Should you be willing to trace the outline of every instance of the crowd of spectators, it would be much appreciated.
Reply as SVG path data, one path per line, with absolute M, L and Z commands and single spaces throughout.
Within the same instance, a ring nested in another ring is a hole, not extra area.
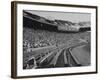
M 77 43 L 80 38 L 85 40 L 89 42 L 90 42 L 90 33 L 89 32 L 77 33 L 69 33 L 71 34 L 67 33 L 69 34 L 65 33 L 61 33 L 53 32 L 42 30 L 36 30 L 25 27 L 23 29 L 23 47 L 26 48 L 36 48 L 49 46 L 56 45 L 66 44 L 70 42 L 70 40 L 74 39 L 73 40 L 75 44 L 75 40 Z

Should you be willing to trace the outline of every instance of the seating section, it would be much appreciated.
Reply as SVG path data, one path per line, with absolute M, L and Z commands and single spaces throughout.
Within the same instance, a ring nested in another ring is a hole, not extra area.
M 57 45 L 68 43 L 71 41 L 69 40 L 73 40 L 75 44 L 75 40 L 76 42 L 80 39 L 82 39 L 87 41 L 90 42 L 89 38 L 90 40 L 90 35 L 89 37 L 90 33 L 91 32 L 77 33 L 69 33 L 71 34 L 61 33 L 53 32 L 42 30 L 36 30 L 25 27 L 23 29 L 23 34 L 24 32 L 23 36 L 23 40 L 24 38 L 23 43 L 23 47 L 26 48 L 36 48 L 48 46 Z
M 36 62 L 39 62 L 37 63 L 38 65 L 40 60 L 40 63 L 42 59 L 43 63 L 46 61 L 44 59 L 48 58 L 48 60 L 56 60 L 52 58 L 55 54 L 55 56 L 62 50 L 61 54 L 63 55 L 61 56 L 65 55 L 65 54 L 63 50 L 68 49 L 66 48 L 71 47 L 79 43 L 83 43 L 84 42 L 90 44 L 90 32 L 86 32 L 72 33 L 64 33 L 52 32 L 44 30 L 35 30 L 31 28 L 25 27 L 23 29 L 23 56 L 24 54 L 23 58 L 24 68 L 26 65 L 28 60 L 29 62 L 30 60 L 29 61 L 30 57 L 34 56 L 36 60 Z M 56 51 L 54 54 L 53 51 L 55 51 L 54 49 L 56 49 Z M 68 64 L 64 64 L 68 66 L 70 65 Z M 49 67 L 52 66 L 51 64 Z M 50 59 L 48 57 L 49 55 Z M 66 60 L 66 58 L 63 59 Z M 42 68 L 44 66 L 43 64 Z M 61 46 L 64 45 L 66 46 Z M 69 53 L 67 50 L 68 53 L 69 55 Z M 72 58 L 71 60 L 73 60 Z M 39 65 L 38 67 L 40 67 Z M 55 47 L 52 47 L 53 46 Z

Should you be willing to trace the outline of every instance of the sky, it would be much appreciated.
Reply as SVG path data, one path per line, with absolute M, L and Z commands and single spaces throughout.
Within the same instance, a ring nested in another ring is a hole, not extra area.
M 26 11 L 40 16 L 50 19 L 54 20 L 53 19 L 67 20 L 73 22 L 77 22 L 75 23 L 80 22 L 86 22 L 91 20 L 91 14 L 89 13 L 83 13 L 69 12 L 62 12 L 48 11 L 42 11 L 30 10 L 26 10 Z

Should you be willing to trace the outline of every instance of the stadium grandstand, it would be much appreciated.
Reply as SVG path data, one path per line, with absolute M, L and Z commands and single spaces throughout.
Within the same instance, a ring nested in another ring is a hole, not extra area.
M 90 36 L 91 32 L 90 31 L 90 26 L 88 30 L 86 26 L 84 29 L 84 26 L 81 22 L 80 25 L 79 25 L 75 23 L 69 22 L 71 21 L 57 20 L 58 19 L 53 20 L 47 19 L 43 17 L 39 16 L 35 14 L 30 13 L 26 11 L 23 11 L 23 69 L 41 68 L 59 67 L 67 67 L 87 65 L 91 65 L 86 63 L 83 64 L 75 58 L 71 52 L 73 48 L 77 47 L 78 46 L 84 45 L 88 47 L 89 48 L 88 50 L 90 53 Z M 88 57 L 89 59 L 87 60 L 90 60 L 90 58 Z M 79 27 L 82 26 L 82 28 Z

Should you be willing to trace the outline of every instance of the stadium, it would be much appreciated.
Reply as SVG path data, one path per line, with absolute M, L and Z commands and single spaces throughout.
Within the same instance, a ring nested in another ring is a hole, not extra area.
M 60 20 L 56 19 L 52 20 L 46 18 L 35 14 L 33 14 L 29 12 L 24 10 L 23 13 L 23 69 L 31 69 L 48 68 L 66 67 L 75 67 L 84 66 L 88 66 L 92 63 L 90 63 L 91 57 L 90 59 L 91 47 L 91 33 L 90 22 L 83 22 L 75 23 L 70 21 Z

